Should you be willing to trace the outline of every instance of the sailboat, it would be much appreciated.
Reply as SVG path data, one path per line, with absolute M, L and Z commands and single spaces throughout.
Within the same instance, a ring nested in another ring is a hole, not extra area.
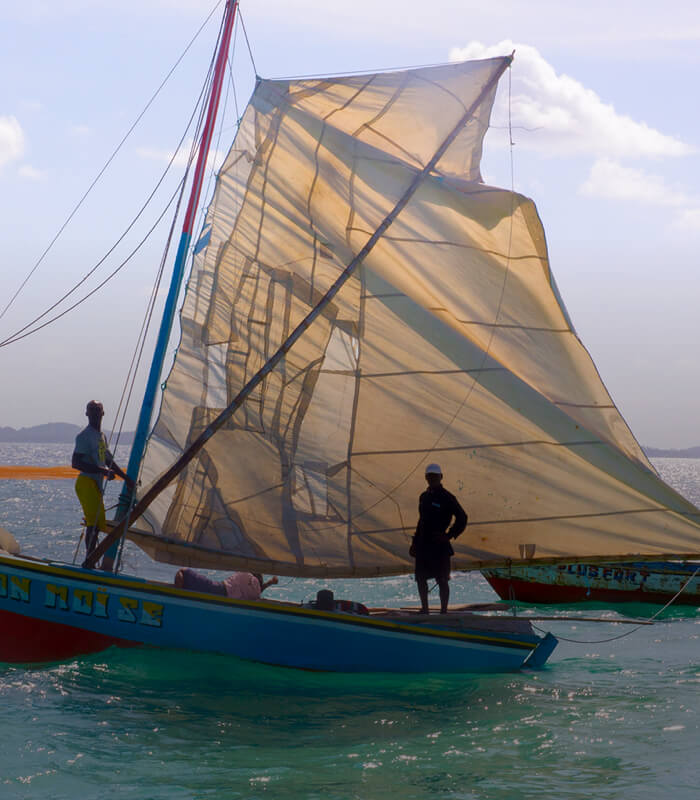
M 363 614 L 263 600 L 240 601 L 95 569 L 99 559 L 125 535 L 157 561 L 184 566 L 314 577 L 367 579 L 413 572 L 409 548 L 425 466 L 438 458 L 450 487 L 471 515 L 468 529 L 455 544 L 454 569 L 467 570 L 532 563 L 662 557 L 700 552 L 700 511 L 659 479 L 620 416 L 572 326 L 549 266 L 543 228 L 531 199 L 482 183 L 479 163 L 498 81 L 511 64 L 511 56 L 426 68 L 299 80 L 258 80 L 223 166 L 193 256 L 180 318 L 181 337 L 154 424 L 151 420 L 184 266 L 192 243 L 192 194 L 128 470 L 142 488 L 134 495 L 124 494 L 112 531 L 81 567 L 9 554 L 0 556 L 0 661 L 50 661 L 121 644 L 190 649 L 298 668 L 339 671 L 488 672 L 543 666 L 556 644 L 555 636 L 537 636 L 527 620 L 464 615 Z M 199 191 L 237 3 L 228 0 L 194 185 Z
M 533 565 L 482 570 L 484 577 L 502 599 L 524 603 L 545 604 L 564 604 L 590 602 L 611 604 L 630 603 L 671 604 L 700 606 L 700 562 L 660 561 L 586 564 L 580 563 L 549 565 Z

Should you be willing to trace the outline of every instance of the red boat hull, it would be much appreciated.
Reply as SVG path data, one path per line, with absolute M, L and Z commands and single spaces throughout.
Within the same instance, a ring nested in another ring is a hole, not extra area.
M 611 603 L 628 602 L 666 604 L 673 595 L 638 590 L 634 591 L 626 591 L 568 586 L 562 586 L 505 578 L 487 577 L 488 582 L 502 599 L 512 599 L 524 603 L 565 604 L 579 602 L 607 602 Z M 680 595 L 674 603 L 698 606 L 697 598 Z
M 0 661 L 8 663 L 42 663 L 59 661 L 82 655 L 100 652 L 111 646 L 130 647 L 139 646 L 136 643 L 64 624 L 51 622 L 2 610 L 0 610 L 0 629 L 3 633 L 0 649 Z
M 696 576 L 700 573 L 700 564 L 654 563 L 645 564 L 636 563 L 616 564 L 513 567 L 509 570 L 503 569 L 482 570 L 482 574 L 501 598 L 525 603 L 542 604 L 565 604 L 583 602 L 618 603 L 626 602 L 660 604 L 664 605 L 673 599 L 675 604 L 700 606 L 700 584 Z

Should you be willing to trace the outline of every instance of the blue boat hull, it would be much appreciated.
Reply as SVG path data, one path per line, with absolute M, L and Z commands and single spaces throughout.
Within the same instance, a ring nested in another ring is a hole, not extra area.
M 479 627 L 456 630 L 440 627 L 440 621 L 416 624 L 352 614 L 325 612 L 272 601 L 249 602 L 181 590 L 169 585 L 90 571 L 65 565 L 13 557 L 0 557 L 0 662 L 50 662 L 85 652 L 98 651 L 113 644 L 128 646 L 142 645 L 226 654 L 253 661 L 312 670 L 358 672 L 495 672 L 516 670 L 526 665 L 541 666 L 557 641 L 536 636 L 525 622 L 515 632 L 512 626 L 494 630 Z

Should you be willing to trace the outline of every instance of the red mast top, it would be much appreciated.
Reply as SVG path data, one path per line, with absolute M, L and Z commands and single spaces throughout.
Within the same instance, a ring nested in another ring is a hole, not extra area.
M 209 105 L 198 154 L 191 192 L 183 224 L 183 231 L 191 236 L 199 202 L 208 155 L 213 135 L 230 43 L 236 13 L 238 5 L 238 0 L 227 0 L 227 4 L 223 24 L 222 37 L 216 61 Z

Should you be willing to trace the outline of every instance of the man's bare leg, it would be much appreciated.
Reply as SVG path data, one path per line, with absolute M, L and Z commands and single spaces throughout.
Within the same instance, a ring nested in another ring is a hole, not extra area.
M 450 592 L 449 587 L 449 581 L 446 579 L 442 579 L 444 580 L 438 581 L 441 609 L 441 614 L 446 614 L 448 610 L 449 596 Z
M 417 582 L 417 586 L 420 599 L 421 603 L 421 613 L 427 614 L 429 613 L 428 596 L 428 584 L 426 579 L 418 579 Z
M 89 557 L 93 551 L 96 547 L 98 543 L 98 539 L 97 528 L 94 526 L 87 526 L 85 532 L 85 539 L 86 553 Z

